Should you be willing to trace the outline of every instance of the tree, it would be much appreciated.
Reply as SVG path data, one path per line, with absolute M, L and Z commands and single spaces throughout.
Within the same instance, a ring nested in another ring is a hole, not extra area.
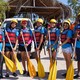
M 68 0 L 69 6 L 71 6 L 73 10 L 73 14 L 76 16 L 80 11 L 80 0 Z
M 5 17 L 5 13 L 8 9 L 9 11 L 9 4 L 3 0 L 0 0 L 0 20 L 4 19 Z

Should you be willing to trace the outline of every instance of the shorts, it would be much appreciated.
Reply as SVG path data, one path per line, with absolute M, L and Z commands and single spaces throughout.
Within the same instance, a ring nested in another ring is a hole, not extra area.
M 42 43 L 39 49 L 40 50 L 42 50 L 43 46 L 43 43 Z M 39 42 L 37 46 L 38 48 L 39 44 Z M 36 45 L 35 48 L 36 50 Z
M 68 53 L 72 54 L 72 47 L 68 47 L 66 48 L 62 48 L 62 52 L 67 53 L 65 54 L 70 54 Z
M 76 48 L 76 51 L 77 61 L 80 61 L 80 48 Z
M 26 51 L 24 46 L 19 45 L 19 51 Z M 27 47 L 27 50 L 28 52 L 31 51 L 31 45 L 30 43 Z
M 5 52 L 8 51 L 12 51 L 12 50 L 11 46 L 5 46 Z M 13 45 L 13 47 L 14 47 L 14 46 Z

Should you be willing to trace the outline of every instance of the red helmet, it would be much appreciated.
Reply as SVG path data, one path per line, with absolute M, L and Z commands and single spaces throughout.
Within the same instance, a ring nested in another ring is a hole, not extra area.
M 27 22 L 27 20 L 23 19 L 21 20 L 21 24 L 26 24 Z

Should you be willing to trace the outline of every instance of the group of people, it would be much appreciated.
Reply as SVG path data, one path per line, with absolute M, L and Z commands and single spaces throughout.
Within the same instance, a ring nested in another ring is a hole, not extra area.
M 21 28 L 20 30 L 16 29 L 16 24 L 17 26 L 18 21 L 14 19 L 12 20 L 9 27 L 7 27 L 3 32 L 0 28 L 0 78 L 4 77 L 3 76 L 2 72 L 3 68 L 3 58 L 2 54 L 3 54 L 7 55 L 5 56 L 9 58 L 11 57 L 11 58 L 15 65 L 16 65 L 16 61 L 13 54 L 15 54 L 12 52 L 16 52 L 15 53 L 17 57 L 17 53 L 16 50 L 19 43 L 19 48 L 18 48 L 21 53 L 22 63 L 24 69 L 23 71 L 23 75 L 27 73 L 29 76 L 29 72 L 26 71 L 26 60 L 29 56 L 30 57 L 31 48 L 32 40 L 34 41 L 35 47 L 35 51 L 38 52 L 38 55 L 35 53 L 36 55 L 36 60 L 38 63 L 38 57 L 40 58 L 40 54 L 43 46 L 44 45 L 44 41 L 46 40 L 48 41 L 47 45 L 47 49 L 50 57 L 51 55 L 52 57 L 53 64 L 57 54 L 57 49 L 60 45 L 62 48 L 62 50 L 66 63 L 66 73 L 67 71 L 71 63 L 71 57 L 73 57 L 73 46 L 75 46 L 75 55 L 77 58 L 78 63 L 77 68 L 78 66 L 78 71 L 77 75 L 74 76 L 74 78 L 76 78 L 80 77 L 80 52 L 79 54 L 80 48 L 80 14 L 79 12 L 78 17 L 77 24 L 75 25 L 73 30 L 70 29 L 70 25 L 71 25 L 69 20 L 64 20 L 62 27 L 63 27 L 63 30 L 61 30 L 56 26 L 57 22 L 55 19 L 51 19 L 48 26 L 46 27 L 48 28 L 43 27 L 43 21 L 40 17 L 36 22 L 36 24 L 33 31 L 27 26 L 27 22 L 24 18 L 21 22 Z M 9 71 L 7 67 L 6 68 L 6 73 L 5 77 L 9 77 Z M 16 76 L 17 76 L 17 73 L 15 72 L 11 75 Z M 27 49 L 28 55 L 26 53 L 25 47 Z M 63 76 L 66 76 L 66 74 L 67 73 L 63 74 Z M 74 37 L 75 41 L 73 43 L 73 39 Z M 76 41 L 76 45 L 74 45 L 75 43 Z M 51 53 L 50 51 L 51 49 Z

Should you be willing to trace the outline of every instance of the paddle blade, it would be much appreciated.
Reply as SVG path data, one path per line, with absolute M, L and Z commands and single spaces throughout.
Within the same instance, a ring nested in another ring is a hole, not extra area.
M 45 77 L 45 73 L 44 68 L 39 58 L 38 61 L 38 75 L 40 78 L 44 78 Z
M 3 56 L 5 60 L 6 65 L 11 72 L 15 72 L 17 68 L 16 67 L 14 63 L 8 58 L 4 55 Z
M 53 61 L 51 57 L 50 60 L 49 72 L 53 64 Z
M 52 80 L 56 80 L 57 72 L 57 67 L 56 62 L 55 60 L 54 65 L 53 71 Z
M 54 66 L 52 64 L 52 67 L 51 67 L 49 75 L 48 80 L 52 80 L 52 75 Z
M 23 73 L 22 67 L 15 54 L 14 53 L 14 57 L 16 61 L 17 67 L 20 73 L 20 74 L 24 74 Z
M 69 68 L 68 69 L 66 77 L 66 80 L 73 80 L 74 72 L 73 61 L 72 62 Z
M 56 61 L 55 61 L 51 68 L 50 73 L 48 79 L 49 80 L 56 80 L 57 72 L 57 68 Z
M 30 60 L 29 58 L 28 61 L 28 69 L 30 76 L 31 78 L 32 76 L 32 78 L 36 76 L 36 71 L 34 66 Z

